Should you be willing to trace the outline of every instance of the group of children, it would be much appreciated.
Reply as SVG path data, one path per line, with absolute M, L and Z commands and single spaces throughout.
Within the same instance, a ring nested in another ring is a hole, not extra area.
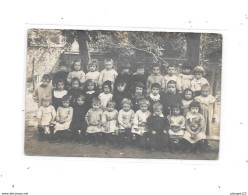
M 51 77 L 48 73 L 42 76 L 42 84 L 36 88 L 33 96 L 38 102 L 39 107 L 37 116 L 38 120 L 38 130 L 40 139 L 44 139 L 48 138 L 52 142 L 59 142 L 65 140 L 79 141 L 85 144 L 93 144 L 97 147 L 100 143 L 116 145 L 122 148 L 127 144 L 132 144 L 152 151 L 157 150 L 176 152 L 202 152 L 210 146 L 205 135 L 211 135 L 212 123 L 215 122 L 215 97 L 210 94 L 210 87 L 208 81 L 203 77 L 205 72 L 203 67 L 197 66 L 193 69 L 186 63 L 183 64 L 181 73 L 176 75 L 175 66 L 171 65 L 167 66 L 167 75 L 164 76 L 160 74 L 160 66 L 156 64 L 153 66 L 151 75 L 146 74 L 144 66 L 140 65 L 137 68 L 135 73 L 131 74 L 129 62 L 124 62 L 118 75 L 113 66 L 113 60 L 108 58 L 104 60 L 105 69 L 99 73 L 98 68 L 98 60 L 92 60 L 89 64 L 88 68 L 89 72 L 85 74 L 82 69 L 80 61 L 74 61 L 71 72 L 67 72 L 67 64 L 61 63 L 58 72 Z

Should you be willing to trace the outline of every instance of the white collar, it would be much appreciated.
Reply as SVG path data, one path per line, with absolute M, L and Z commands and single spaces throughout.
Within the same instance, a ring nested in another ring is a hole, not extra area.
M 160 117 L 164 117 L 163 113 L 162 113 L 158 116 Z M 155 116 L 155 114 L 152 115 Z
M 159 101 L 160 99 L 160 94 L 157 94 L 155 97 L 151 92 L 150 94 L 150 98 L 154 101 Z
M 88 91 L 85 93 L 90 94 L 92 94 L 96 92 L 94 91 Z

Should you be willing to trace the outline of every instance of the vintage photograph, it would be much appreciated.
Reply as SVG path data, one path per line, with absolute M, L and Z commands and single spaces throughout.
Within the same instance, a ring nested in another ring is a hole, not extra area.
M 120 158 L 166 159 L 213 160 L 218 160 L 220 135 L 221 80 L 222 58 L 222 35 L 214 33 L 131 31 L 46 29 L 27 29 L 27 58 L 25 104 L 25 154 L 39 156 L 89 157 Z

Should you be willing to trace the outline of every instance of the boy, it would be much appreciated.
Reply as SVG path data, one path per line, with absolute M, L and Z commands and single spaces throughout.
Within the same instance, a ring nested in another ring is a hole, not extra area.
M 48 74 L 44 74 L 41 81 L 42 83 L 42 84 L 38 86 L 35 90 L 33 94 L 33 99 L 38 102 L 38 109 L 42 104 L 42 98 L 47 97 L 49 97 L 51 102 L 52 96 L 52 86 L 50 82 L 51 82 L 51 76 Z
M 167 68 L 167 75 L 164 76 L 165 87 L 166 87 L 168 82 L 171 80 L 175 81 L 176 83 L 177 77 L 175 74 L 175 65 L 169 65 Z

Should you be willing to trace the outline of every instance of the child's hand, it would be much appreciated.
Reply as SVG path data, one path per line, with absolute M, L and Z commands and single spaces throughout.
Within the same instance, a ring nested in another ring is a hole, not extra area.
M 156 131 L 152 131 L 152 134 L 155 135 L 156 133 Z
M 212 118 L 212 123 L 215 123 L 216 122 L 216 118 Z
M 165 130 L 162 132 L 165 134 L 167 134 L 167 131 Z

